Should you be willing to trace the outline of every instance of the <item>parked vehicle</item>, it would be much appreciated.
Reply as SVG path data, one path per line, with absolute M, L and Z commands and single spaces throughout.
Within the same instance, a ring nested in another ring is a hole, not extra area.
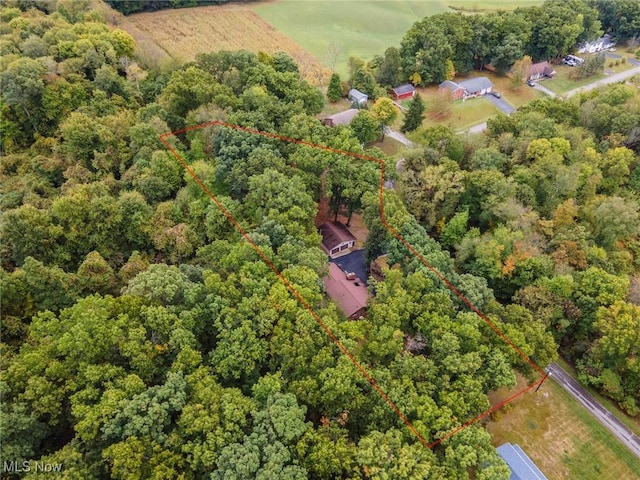
M 501 98 L 501 94 L 500 93 L 496 91 L 494 91 L 490 92 L 491 95 L 497 98 Z
M 567 65 L 574 66 L 581 65 L 586 61 L 582 58 L 572 55 L 567 55 L 563 61 L 563 63 L 565 62 L 569 62 L 572 64 L 566 63 Z
M 526 82 L 528 86 L 533 87 L 536 85 L 534 81 L 532 80 L 527 80 L 527 82 Z

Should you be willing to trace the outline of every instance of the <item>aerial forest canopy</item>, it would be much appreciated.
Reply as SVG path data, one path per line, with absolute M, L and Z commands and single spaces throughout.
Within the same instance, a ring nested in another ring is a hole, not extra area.
M 482 423 L 475 423 L 428 450 L 414 435 L 159 140 L 160 134 L 216 120 L 359 154 L 366 150 L 351 127 L 326 128 L 316 117 L 325 104 L 322 93 L 302 79 L 296 63 L 285 53 L 212 52 L 169 72 L 147 71 L 133 60 L 134 40 L 79 2 L 62 2 L 46 13 L 23 1 L 1 9 L 0 65 L 3 159 L 1 169 L 2 397 L 0 417 L 4 459 L 62 462 L 61 478 L 252 479 L 509 479 L 509 469 L 497 454 Z M 416 130 L 418 148 L 407 153 L 403 172 L 395 174 L 395 161 L 376 148 L 365 152 L 384 162 L 398 189 L 384 192 L 385 220 L 543 368 L 556 357 L 559 344 L 580 367 L 583 376 L 633 415 L 640 413 L 639 318 L 640 97 L 637 86 L 616 85 L 569 100 L 542 100 L 490 121 L 487 136 L 462 138 L 443 126 Z M 169 142 L 256 244 L 373 377 L 428 443 L 439 439 L 489 408 L 488 391 L 516 384 L 516 372 L 532 380 L 532 368 L 382 226 L 378 200 L 380 166 L 351 157 L 217 125 L 169 137 Z M 369 258 L 388 253 L 386 278 L 372 282 L 368 316 L 350 321 L 324 294 L 322 280 L 329 266 L 314 223 L 319 201 L 330 196 L 335 208 L 362 213 L 369 232 L 365 248 Z

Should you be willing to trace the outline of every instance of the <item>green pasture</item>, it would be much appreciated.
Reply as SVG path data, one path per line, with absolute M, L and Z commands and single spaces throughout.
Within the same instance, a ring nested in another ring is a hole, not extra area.
M 256 4 L 253 8 L 261 17 L 295 41 L 326 65 L 331 67 L 333 55 L 331 51 L 338 51 L 334 67 L 341 75 L 345 75 L 348 56 L 357 56 L 368 61 L 376 54 L 381 54 L 390 46 L 399 46 L 401 40 L 406 31 L 417 21 L 427 16 L 448 11 L 453 12 L 448 5 L 470 11 L 482 4 L 483 12 L 498 9 L 512 9 L 518 6 L 528 6 L 544 3 L 537 0 L 491 0 L 485 3 L 474 0 L 380 0 L 341 1 L 321 0 L 277 0 Z

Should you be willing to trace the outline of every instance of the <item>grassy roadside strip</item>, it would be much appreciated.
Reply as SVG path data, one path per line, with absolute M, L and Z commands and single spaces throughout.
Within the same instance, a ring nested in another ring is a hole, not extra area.
M 599 443 L 606 445 L 614 453 L 616 457 L 628 467 L 630 471 L 635 473 L 640 471 L 640 461 L 610 432 L 606 429 L 585 409 L 567 392 L 563 388 L 556 384 L 557 387 L 561 390 L 560 394 L 565 398 L 567 402 L 571 402 L 574 406 L 571 410 L 583 423 L 590 431 L 591 441 L 583 443 L 578 447 L 578 451 L 583 459 L 570 458 L 565 454 L 563 461 L 569 468 L 573 475 L 570 478 L 588 479 L 587 474 L 598 474 L 598 478 L 606 478 L 601 475 L 608 475 L 609 467 L 606 463 L 600 462 L 598 456 L 593 454 L 593 445 Z M 613 476 L 609 478 L 623 478 L 625 477 Z
M 506 442 L 518 443 L 550 480 L 601 480 L 605 479 L 628 480 L 637 480 L 637 473 L 640 469 L 640 461 L 568 393 L 552 379 L 549 379 L 538 392 L 530 391 L 515 400 L 493 416 L 486 426 L 496 447 Z M 508 397 L 526 385 L 525 380 L 518 374 L 518 383 L 512 390 L 502 389 L 489 394 L 492 406 Z
M 604 406 L 635 434 L 640 436 L 640 418 L 636 420 L 628 415 L 619 408 L 616 403 L 606 397 L 603 396 L 591 387 L 581 383 L 582 386 L 597 400 Z M 578 381 L 578 377 L 574 367 L 561 358 L 558 358 L 556 361 L 572 378 Z

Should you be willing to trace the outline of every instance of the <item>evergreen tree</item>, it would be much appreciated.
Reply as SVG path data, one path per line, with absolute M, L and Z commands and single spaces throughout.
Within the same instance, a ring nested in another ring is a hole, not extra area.
M 327 97 L 330 102 L 335 102 L 339 100 L 342 96 L 342 88 L 339 73 L 333 73 L 330 80 L 328 87 L 327 93 Z
M 425 105 L 419 94 L 416 93 L 409 105 L 408 111 L 401 129 L 402 132 L 407 132 L 415 130 L 421 125 L 424 117 Z

